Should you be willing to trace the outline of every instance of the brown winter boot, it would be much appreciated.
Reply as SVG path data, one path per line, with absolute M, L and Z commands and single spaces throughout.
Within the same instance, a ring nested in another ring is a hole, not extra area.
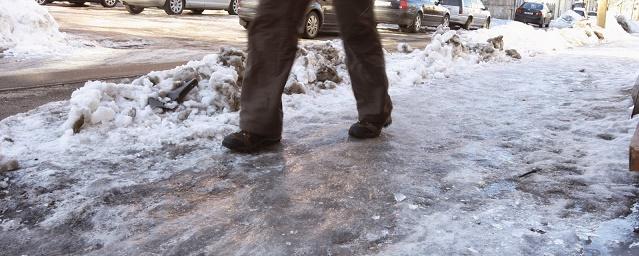
M 352 125 L 349 130 L 349 135 L 352 137 L 361 139 L 374 138 L 379 137 L 381 133 L 382 128 L 390 126 L 393 120 L 389 117 L 385 123 L 380 125 L 368 122 L 362 122 L 360 121 Z
M 253 152 L 258 151 L 272 145 L 276 144 L 280 142 L 281 138 L 280 136 L 274 137 L 270 137 L 258 135 L 243 131 L 240 131 L 226 136 L 222 143 L 223 146 L 233 151 L 245 153 L 249 153 Z

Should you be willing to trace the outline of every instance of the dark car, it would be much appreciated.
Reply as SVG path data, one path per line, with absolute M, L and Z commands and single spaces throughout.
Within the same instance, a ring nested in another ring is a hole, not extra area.
M 516 9 L 515 19 L 513 20 L 528 24 L 529 23 L 537 24 L 540 27 L 549 26 L 550 22 L 553 18 L 553 14 L 552 12 L 545 3 L 529 2 L 524 2 L 520 7 Z
M 450 16 L 448 9 L 441 6 L 438 0 L 377 0 L 375 3 L 375 14 L 378 23 L 395 24 L 399 25 L 401 31 L 414 33 L 419 31 L 424 26 L 430 26 L 435 27 L 441 25 L 447 27 L 449 26 Z
M 447 9 L 439 5 L 438 0 L 379 0 L 375 2 L 375 14 L 378 23 L 398 24 L 402 31 L 417 32 L 422 26 L 437 26 L 441 24 L 448 26 L 450 17 Z M 337 0 L 312 0 L 307 8 L 305 17 L 300 25 L 299 31 L 303 38 L 315 38 L 319 32 L 338 32 L 337 19 L 332 2 Z M 239 0 L 239 10 L 240 24 L 247 28 L 253 20 L 257 10 L 258 0 Z M 340 1 L 349 1 L 347 0 L 338 0 Z
M 303 38 L 314 38 L 318 35 L 320 31 L 329 32 L 338 31 L 336 16 L 333 10 L 332 1 L 334 0 L 311 0 L 306 12 L 305 18 L 298 29 Z M 256 14 L 257 8 L 259 1 L 257 0 L 239 0 L 238 5 L 238 12 L 240 24 L 245 28 L 248 28 L 250 24 L 253 20 Z
M 79 6 L 83 5 L 87 2 L 91 2 L 98 3 L 105 7 L 110 8 L 112 8 L 116 6 L 118 2 L 118 0 L 61 0 L 64 1 L 69 2 L 75 5 Z M 54 0 L 34 0 L 40 5 L 46 5 L 48 4 L 56 1 L 60 2 L 62 1 Z

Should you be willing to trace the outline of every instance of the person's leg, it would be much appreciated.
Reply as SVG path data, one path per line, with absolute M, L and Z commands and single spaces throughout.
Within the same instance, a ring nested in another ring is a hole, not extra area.
M 388 92 L 388 81 L 385 69 L 385 62 L 382 47 L 377 30 L 374 14 L 374 0 L 334 0 L 342 39 L 347 58 L 347 64 L 358 109 L 360 123 L 371 124 L 381 130 L 382 126 L 389 124 L 392 105 Z
M 298 36 L 298 27 L 308 6 L 309 0 L 260 0 L 256 16 L 249 28 L 249 40 L 247 64 L 241 94 L 240 128 L 245 132 L 270 137 L 281 136 L 283 115 L 281 101 L 282 93 L 296 55 Z

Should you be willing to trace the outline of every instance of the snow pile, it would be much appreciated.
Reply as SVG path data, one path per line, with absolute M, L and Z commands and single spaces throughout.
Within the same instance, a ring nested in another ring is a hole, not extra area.
M 168 136 L 176 139 L 192 136 L 215 136 L 221 131 L 226 132 L 238 123 L 236 114 L 240 106 L 240 92 L 245 66 L 246 53 L 230 48 L 222 48 L 221 53 L 205 56 L 201 61 L 193 61 L 169 71 L 152 72 L 135 80 L 129 84 L 119 84 L 96 81 L 89 82 L 83 87 L 73 92 L 70 102 L 69 116 L 63 126 L 65 137 L 70 138 L 72 134 L 91 128 L 102 132 L 119 128 L 131 130 L 130 128 L 156 130 L 139 134 L 152 134 L 148 139 L 155 139 L 155 132 L 174 130 L 181 130 L 180 134 Z M 345 72 L 343 51 L 338 47 L 335 41 L 316 44 L 310 44 L 300 47 L 297 58 L 285 89 L 286 94 L 297 94 L 324 89 L 333 89 L 340 83 Z M 194 87 L 185 90 L 191 80 Z M 211 117 L 220 118 L 215 122 L 211 122 Z
M 506 25 L 493 28 L 488 30 L 482 29 L 464 34 L 462 36 L 464 40 L 474 42 L 479 42 L 502 35 L 506 47 L 515 49 L 524 55 L 530 55 L 581 46 L 592 45 L 599 43 L 601 39 L 607 37 L 605 32 L 593 27 L 588 23 L 577 23 L 573 28 L 542 30 L 537 29 L 522 23 L 515 22 Z
M 617 22 L 626 32 L 631 33 L 639 33 L 639 22 L 633 20 L 629 18 L 624 15 L 617 15 L 616 18 Z
M 470 40 L 464 40 L 458 35 L 457 31 L 447 30 L 439 30 L 434 36 L 431 43 L 427 45 L 424 50 L 415 50 L 408 54 L 403 54 L 391 55 L 387 68 L 387 73 L 391 84 L 419 84 L 424 82 L 429 79 L 439 79 L 447 77 L 455 70 L 464 66 L 485 62 L 493 61 L 504 62 L 509 61 L 514 58 L 521 58 L 517 51 L 512 49 L 504 50 L 503 36 L 498 36 L 477 42 Z M 406 48 L 406 46 L 401 45 L 397 48 Z M 406 65 L 406 58 L 410 64 Z
M 27 55 L 46 54 L 61 51 L 59 49 L 69 47 L 64 35 L 60 32 L 57 23 L 44 7 L 38 5 L 32 0 L 0 0 L 0 53 L 4 52 L 5 55 Z
M 339 41 L 328 41 L 323 43 L 313 43 L 304 45 L 299 48 L 295 62 L 291 70 L 291 74 L 286 84 L 284 92 L 287 94 L 300 94 L 323 89 L 333 89 L 341 82 L 345 72 L 345 56 Z
M 551 21 L 550 25 L 548 26 L 555 28 L 572 28 L 577 22 L 581 21 L 586 20 L 584 17 L 571 10 L 568 10 L 558 18 Z

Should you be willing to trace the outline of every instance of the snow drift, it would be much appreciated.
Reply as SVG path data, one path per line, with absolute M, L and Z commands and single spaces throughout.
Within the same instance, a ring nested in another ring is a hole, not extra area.
M 60 51 L 61 48 L 67 47 L 67 42 L 63 33 L 60 32 L 57 23 L 44 7 L 37 4 L 31 0 L 0 0 L 0 52 L 9 55 L 33 55 L 50 53 Z
M 618 23 L 626 32 L 631 33 L 639 33 L 639 22 L 633 20 L 623 15 L 618 15 L 617 14 L 616 19 Z

